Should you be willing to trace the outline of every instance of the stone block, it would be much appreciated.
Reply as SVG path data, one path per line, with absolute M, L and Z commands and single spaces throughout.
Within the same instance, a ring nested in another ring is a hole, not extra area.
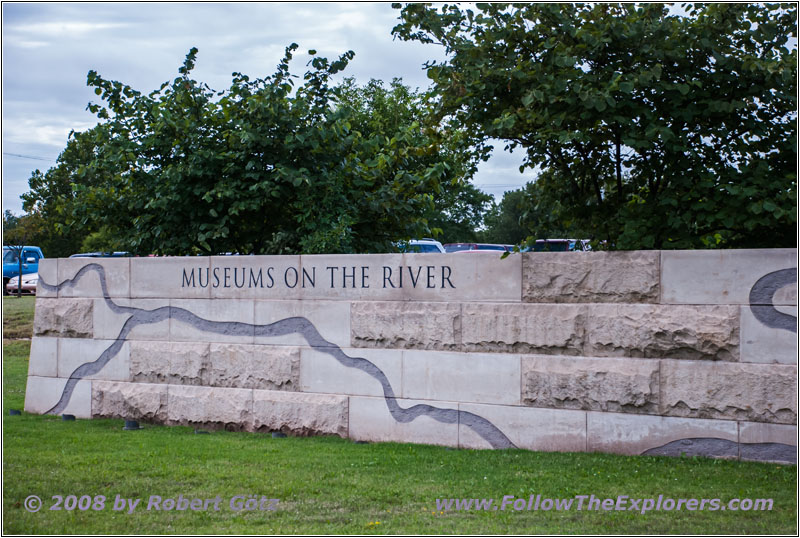
M 249 344 L 254 343 L 254 300 L 229 299 L 197 300 L 170 300 L 171 313 L 170 326 L 170 340 L 176 341 L 203 342 L 225 342 Z
M 349 400 L 349 438 L 356 440 L 379 442 L 407 442 L 458 447 L 458 422 L 457 418 L 458 404 L 453 402 L 442 402 L 407 400 L 386 400 L 382 398 L 351 396 Z M 388 405 L 393 405 L 397 418 L 390 413 Z
M 388 382 L 395 396 L 402 395 L 402 350 L 351 348 L 344 348 L 340 350 L 336 348 L 302 348 L 300 358 L 300 390 L 307 392 L 373 396 L 384 397 L 384 381 Z M 343 352 L 345 364 L 334 358 Z
M 791 425 L 747 422 L 739 422 L 740 459 L 751 461 L 764 461 L 797 464 L 797 425 Z
M 513 254 L 501 260 L 502 252 L 483 251 L 478 252 L 439 254 L 414 254 L 408 253 L 403 255 L 405 299 L 417 301 L 445 301 L 449 302 L 470 301 L 493 302 L 519 302 L 521 298 L 522 261 L 520 254 Z M 417 286 L 414 286 L 412 277 L 416 277 Z
M 34 337 L 31 342 L 28 372 L 28 376 L 49 377 L 58 377 L 58 338 L 38 337 Z
M 661 360 L 661 414 L 675 416 L 795 424 L 797 420 L 797 367 L 789 365 Z
M 401 348 L 411 349 L 457 350 L 461 343 L 461 305 L 456 303 L 412 302 L 353 302 L 351 306 L 351 322 L 352 344 L 357 347 Z
M 777 271 L 794 268 L 794 276 L 786 275 L 786 287 L 793 287 L 794 291 L 781 293 L 778 297 L 796 306 L 797 249 L 739 249 L 729 250 L 661 251 L 662 304 L 750 304 L 750 294 L 753 287 L 762 277 Z
M 659 302 L 660 280 L 660 259 L 658 251 L 615 251 L 611 252 L 531 252 L 522 254 L 523 266 L 523 301 L 538 303 L 654 303 Z
M 308 279 L 303 280 L 300 265 L 300 256 L 215 256 L 210 258 L 209 286 L 211 290 L 211 298 L 252 299 L 299 299 L 303 291 L 303 286 L 308 284 Z
M 234 344 L 221 344 L 211 343 L 210 348 L 210 361 L 204 377 L 204 384 L 211 386 L 278 390 L 295 391 L 299 389 L 300 358 L 300 349 L 296 347 Z
M 178 385 L 203 385 L 211 366 L 210 355 L 210 344 L 204 343 L 131 341 L 130 346 L 130 374 L 133 381 L 152 383 L 164 383 Z
M 24 410 L 30 413 L 45 414 L 49 411 L 59 402 L 68 380 L 60 378 L 48 377 L 28 376 L 26 387 Z M 91 380 L 81 380 L 75 385 L 68 403 L 58 414 L 71 414 L 79 418 L 91 418 Z
M 403 300 L 411 282 L 408 270 L 404 268 L 403 287 L 399 285 L 399 274 L 403 261 L 403 256 L 398 254 L 335 255 L 325 254 L 323 255 L 301 255 L 298 272 L 299 290 L 301 299 L 323 299 L 348 301 L 359 300 Z M 290 273 L 290 284 L 294 279 L 295 273 Z M 424 279 L 418 279 L 416 284 L 420 285 Z
M 313 346 L 334 344 L 343 347 L 350 346 L 350 303 L 342 301 L 262 301 L 256 300 L 255 305 L 255 344 L 267 344 L 301 346 Z M 304 318 L 310 322 L 311 326 L 301 319 L 290 318 Z M 321 336 L 321 341 L 317 335 Z
M 652 414 L 658 413 L 659 377 L 659 361 L 644 359 L 627 359 L 547 356 L 522 356 L 522 403 L 535 407 Z
M 588 411 L 587 416 L 587 450 L 591 452 L 601 452 L 631 455 L 641 454 L 678 456 L 682 453 L 694 455 L 734 459 L 738 457 L 738 430 L 736 421 L 726 421 L 667 417 L 657 416 L 594 412 Z
M 310 435 L 337 435 L 346 438 L 348 423 L 348 397 L 336 395 L 253 390 L 253 425 L 255 431 L 280 431 L 284 433 L 303 436 Z
M 41 298 L 54 298 L 58 297 L 57 284 L 58 286 L 58 258 L 45 258 L 40 260 L 38 267 L 39 280 L 37 286 L 36 295 L 37 301 Z
M 159 423 L 167 421 L 168 384 L 132 383 L 96 380 L 92 382 L 92 417 L 99 417 L 149 421 Z
M 756 318 L 750 306 L 741 306 L 741 335 L 740 362 L 762 363 L 797 364 L 798 350 L 797 333 L 787 329 L 768 325 Z M 797 317 L 797 307 L 782 307 L 782 313 Z M 754 308 L 770 308 L 772 307 L 757 306 Z
M 560 452 L 582 452 L 586 450 L 586 413 L 582 411 L 572 411 L 548 409 L 537 409 L 512 406 L 469 404 L 459 404 L 460 411 L 473 413 L 487 420 L 504 433 L 517 448 L 539 451 Z M 492 448 L 491 443 L 472 428 L 463 423 L 459 423 L 459 448 L 485 449 Z
M 189 298 L 211 298 L 211 287 L 212 275 L 210 269 L 210 257 L 153 257 L 131 258 L 130 263 L 131 280 L 130 289 L 130 298 L 170 298 L 174 299 Z
M 130 297 L 130 258 L 61 258 L 58 264 L 58 282 L 61 286 L 58 293 L 60 298 L 69 297 L 80 297 L 85 298 L 106 296 L 103 290 L 103 281 L 109 297 Z
M 463 351 L 478 351 L 579 355 L 583 352 L 584 328 L 586 322 L 585 305 L 529 304 L 500 304 L 467 303 L 463 304 L 462 328 Z
M 202 426 L 213 428 L 222 428 L 235 431 L 243 430 L 252 432 L 253 424 L 252 408 L 253 404 L 253 391 L 249 389 L 206 387 L 179 385 L 168 385 L 167 419 L 169 423 L 174 424 Z
M 58 342 L 58 376 L 62 378 L 69 378 L 80 366 L 92 364 L 91 371 L 80 374 L 82 379 L 96 379 L 126 381 L 130 380 L 130 344 L 125 342 L 115 345 L 115 341 L 111 340 L 60 338 Z
M 39 336 L 78 338 L 91 338 L 93 334 L 93 299 L 59 299 L 41 298 L 36 301 L 34 320 L 34 335 Z
M 732 306 L 611 305 L 587 305 L 586 356 L 661 357 L 680 359 L 700 359 L 734 361 L 739 359 L 739 342 L 738 307 Z
M 420 351 L 404 351 L 403 356 L 403 368 L 402 397 L 412 399 L 486 403 L 520 405 L 520 357 L 517 355 Z
M 126 322 L 135 314 L 138 320 L 124 338 L 128 340 L 148 340 L 165 341 L 169 339 L 169 318 L 163 319 L 157 310 L 169 306 L 169 299 L 136 299 L 114 298 L 113 302 L 118 306 L 136 308 L 138 312 L 128 311 L 116 311 L 111 308 L 105 299 L 94 299 L 93 314 L 93 329 L 95 338 L 104 339 L 115 339 L 119 337 Z

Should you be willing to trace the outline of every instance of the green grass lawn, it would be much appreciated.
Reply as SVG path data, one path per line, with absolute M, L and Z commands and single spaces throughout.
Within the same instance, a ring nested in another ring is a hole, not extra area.
M 549 534 L 796 534 L 796 470 L 794 466 L 689 458 L 629 457 L 600 454 L 537 453 L 520 450 L 490 451 L 460 450 L 409 444 L 358 444 L 338 438 L 275 438 L 262 434 L 219 432 L 198 436 L 192 428 L 148 425 L 140 431 L 123 431 L 121 420 L 79 420 L 67 423 L 60 418 L 31 415 L 9 416 L 9 408 L 22 409 L 30 341 L 4 341 L 3 370 L 3 534 L 201 534 L 212 533 L 271 534 Z M 435 499 L 459 497 L 501 499 L 505 494 L 527 499 L 531 493 L 553 498 L 579 495 L 690 498 L 772 498 L 773 511 L 651 511 L 644 515 L 630 511 L 516 511 L 437 512 Z M 149 496 L 223 499 L 219 511 L 146 511 Z M 106 496 L 103 510 L 49 510 L 54 495 Z M 279 499 L 276 511 L 233 512 L 227 502 L 237 494 Z M 112 510 L 116 496 L 143 499 L 133 513 Z M 30 495 L 38 495 L 45 504 L 38 513 L 26 512 L 23 502 Z
M 12 296 L 3 296 L 3 338 L 31 338 L 33 331 L 33 318 L 35 297 L 31 296 L 16 297 Z

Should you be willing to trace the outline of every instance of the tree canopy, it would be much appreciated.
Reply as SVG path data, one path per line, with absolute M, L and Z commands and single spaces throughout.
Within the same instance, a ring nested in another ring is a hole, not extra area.
M 491 137 L 507 141 L 507 148 L 523 147 L 527 154 L 523 166 L 540 170 L 548 187 L 540 193 L 560 208 L 557 218 L 566 229 L 587 230 L 617 248 L 796 247 L 796 108 L 797 51 L 788 40 L 796 38 L 797 10 L 794 4 L 720 4 L 686 5 L 686 15 L 671 15 L 663 4 L 477 4 L 474 10 L 452 5 L 399 4 L 401 21 L 392 32 L 399 38 L 445 46 L 449 59 L 426 66 L 438 98 L 436 102 L 438 117 L 455 119 L 481 142 Z

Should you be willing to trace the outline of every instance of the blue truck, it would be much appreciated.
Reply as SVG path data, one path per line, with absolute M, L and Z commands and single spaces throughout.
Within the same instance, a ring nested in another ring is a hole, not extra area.
M 21 268 L 22 275 L 38 272 L 39 261 L 44 258 L 42 251 L 38 246 L 3 246 L 3 295 L 8 293 L 6 287 L 10 279 L 20 274 L 20 252 L 22 261 Z

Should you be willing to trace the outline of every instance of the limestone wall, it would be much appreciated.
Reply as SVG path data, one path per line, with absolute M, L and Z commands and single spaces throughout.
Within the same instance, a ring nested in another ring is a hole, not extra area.
M 469 448 L 519 448 L 554 451 L 596 451 L 629 454 L 693 454 L 746 459 L 795 461 L 797 429 L 797 250 L 769 250 L 526 253 L 502 259 L 492 253 L 84 259 L 45 259 L 41 263 L 25 408 L 28 412 L 116 418 L 253 431 L 282 431 L 299 435 L 332 434 L 359 440 L 417 442 Z

